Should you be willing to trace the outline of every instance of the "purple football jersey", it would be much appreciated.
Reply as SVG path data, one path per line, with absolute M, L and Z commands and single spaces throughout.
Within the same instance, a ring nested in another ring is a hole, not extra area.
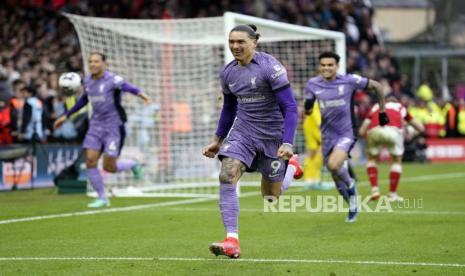
M 324 80 L 320 75 L 309 80 L 306 86 L 306 99 L 317 100 L 321 111 L 322 120 L 321 127 L 323 145 L 331 141 L 336 141 L 343 137 L 351 139 L 355 139 L 354 131 L 353 104 L 353 96 L 356 90 L 366 88 L 368 84 L 368 79 L 357 75 L 347 74 L 349 75 L 338 75 L 335 80 L 328 82 Z
M 256 52 L 251 62 L 245 66 L 241 66 L 234 60 L 225 66 L 220 76 L 223 93 L 227 94 L 232 93 L 237 97 L 238 104 L 237 109 L 236 120 L 232 128 L 249 136 L 260 139 L 282 139 L 283 131 L 283 115 L 276 101 L 274 91 L 289 85 L 286 70 L 282 64 L 272 56 L 263 52 Z
M 122 101 L 122 88 L 126 85 L 132 86 L 126 82 L 119 76 L 107 71 L 105 71 L 104 75 L 100 78 L 96 80 L 89 76 L 84 79 L 84 92 L 87 96 L 92 106 L 92 115 L 90 121 L 90 126 L 103 127 L 102 128 L 120 126 L 125 122 L 126 116 L 121 103 Z

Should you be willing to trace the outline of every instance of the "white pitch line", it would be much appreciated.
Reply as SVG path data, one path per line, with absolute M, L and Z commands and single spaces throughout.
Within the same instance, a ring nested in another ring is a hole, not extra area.
M 419 182 L 434 180 L 439 180 L 452 179 L 465 177 L 465 173 L 463 172 L 459 172 L 457 173 L 436 174 L 430 175 L 417 176 L 411 177 L 407 177 L 401 178 L 401 182 L 402 184 L 406 183 Z M 369 185 L 369 181 L 361 181 L 356 183 L 358 184 L 357 185 L 363 184 L 361 186 Z M 381 184 L 385 184 L 389 183 L 389 179 L 384 179 L 378 182 Z
M 42 220 L 58 218 L 92 215 L 104 213 L 112 213 L 130 211 L 138 210 L 157 207 L 161 207 L 183 205 L 197 203 L 212 201 L 217 200 L 219 197 L 211 197 L 207 198 L 198 198 L 186 200 L 180 200 L 148 204 L 131 206 L 105 209 L 86 211 L 66 213 L 48 215 L 31 217 L 20 218 L 14 219 L 0 220 L 0 224 L 11 224 L 13 223 L 24 222 Z M 240 197 L 246 197 L 255 196 L 260 194 L 260 192 L 249 192 L 247 193 L 242 193 Z
M 103 209 L 97 210 L 86 211 L 67 213 L 56 214 L 40 216 L 12 219 L 4 220 L 0 220 L 0 224 L 10 224 L 12 223 L 23 222 L 41 220 L 69 217 L 91 215 L 105 213 L 110 213 L 139 210 L 156 207 L 172 206 L 188 204 L 203 202 L 213 200 L 209 198 L 195 198 L 197 199 L 181 200 L 164 202 L 158 203 L 139 205 L 124 207 Z
M 342 264 L 382 265 L 395 266 L 416 266 L 439 267 L 444 267 L 465 268 L 465 264 L 455 263 L 440 263 L 418 262 L 386 261 L 354 260 L 312 259 L 266 259 L 262 258 L 256 259 L 233 259 L 235 260 L 224 258 L 194 258 L 172 257 L 0 257 L 0 261 L 162 261 L 185 262 L 228 262 L 233 263 L 237 262 L 248 263 L 310 263 L 331 264 L 335 263 Z
M 465 212 L 457 211 L 399 211 L 395 210 L 392 212 L 361 212 L 364 214 L 374 214 L 379 215 L 377 214 L 400 215 L 448 215 L 465 216 Z M 176 207 L 172 208 L 163 208 L 164 211 L 170 211 L 193 212 L 216 212 L 219 210 L 216 208 L 204 208 L 200 207 L 200 208 L 195 207 L 189 208 L 179 208 Z M 259 212 L 263 212 L 263 209 L 257 208 L 241 208 L 240 211 L 243 212 L 252 212 L 256 213 Z M 322 214 L 326 215 L 331 214 L 341 214 L 338 212 L 316 212 L 312 214 Z M 301 213 L 305 213 L 306 211 L 297 209 L 296 212 Z M 272 211 L 268 213 L 273 213 Z
M 443 215 L 452 216 L 454 215 L 461 216 L 465 215 L 465 212 L 455 211 L 397 211 L 399 212 L 393 211 L 395 212 L 391 212 L 391 214 L 413 215 Z M 387 213 L 389 212 L 384 212 Z
M 9 224 L 13 223 L 22 222 L 60 218 L 78 216 L 92 215 L 96 214 L 105 213 L 111 213 L 129 211 L 139 210 L 149 208 L 182 205 L 195 203 L 206 202 L 210 201 L 217 200 L 217 197 L 213 198 L 201 198 L 185 200 L 181 200 L 158 203 L 115 208 L 87 211 L 57 214 L 48 215 L 4 220 L 0 220 L 0 224 Z M 465 177 L 465 173 L 449 173 L 445 174 L 425 175 L 424 176 L 404 178 L 403 183 L 422 181 L 426 180 L 447 179 L 452 179 L 456 178 Z M 243 198 L 244 197 L 255 196 L 260 194 L 260 192 L 250 192 L 246 193 L 241 193 L 240 197 Z M 360 182 L 359 186 L 364 186 L 369 183 L 364 181 L 365 182 Z M 304 189 L 300 189 L 298 190 L 293 190 L 293 192 L 298 192 Z

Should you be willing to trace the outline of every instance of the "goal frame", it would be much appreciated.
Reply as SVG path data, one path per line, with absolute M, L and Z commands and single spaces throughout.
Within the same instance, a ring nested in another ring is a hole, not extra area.
M 346 73 L 346 53 L 345 37 L 344 33 L 290 24 L 232 12 L 225 12 L 222 17 L 215 17 L 223 22 L 223 26 L 222 31 L 213 35 L 208 35 L 196 41 L 189 42 L 189 44 L 198 45 L 212 45 L 222 48 L 224 57 L 223 65 L 229 63 L 233 58 L 231 51 L 229 49 L 229 32 L 236 26 L 242 24 L 256 24 L 260 32 L 264 31 L 265 35 L 259 39 L 261 43 L 266 43 L 290 41 L 315 40 L 330 40 L 334 41 L 334 50 L 340 57 L 338 73 L 342 74 Z M 130 185 L 124 188 L 112 187 L 110 194 L 114 196 L 145 197 L 202 197 L 206 198 L 216 196 L 210 193 L 189 193 L 187 190 L 194 188 L 207 188 L 211 187 L 211 191 L 215 190 L 218 186 L 218 182 L 205 179 L 205 181 L 182 183 L 164 183 L 145 181 L 145 186 L 136 188 Z M 174 40 L 169 36 L 147 36 L 140 30 L 133 29 L 131 30 L 120 28 L 108 28 L 114 32 L 139 39 L 143 39 L 149 42 L 180 45 L 187 43 L 183 38 L 175 38 Z M 240 181 L 237 190 L 240 194 L 240 186 L 259 186 L 259 182 L 255 181 Z M 100 18 L 89 18 L 92 23 L 100 22 L 107 23 L 114 19 Z M 83 16 L 68 14 L 65 14 L 73 23 Z M 88 50 L 85 46 L 83 50 L 84 58 L 83 64 L 87 67 L 87 61 L 84 57 Z M 267 36 L 266 32 L 273 32 L 275 29 L 279 35 Z M 169 192 L 166 190 L 175 190 L 177 189 L 186 189 L 186 192 Z M 179 21 L 179 23 L 192 21 L 194 19 L 174 19 Z M 297 182 L 292 186 L 299 187 L 304 186 L 304 182 Z M 136 21 L 146 23 L 153 20 L 141 19 Z M 89 192 L 88 195 L 94 196 L 96 192 Z M 209 18 L 198 19 L 206 22 Z M 77 30 L 78 35 L 81 36 L 80 31 Z M 159 22 L 162 20 L 154 20 Z

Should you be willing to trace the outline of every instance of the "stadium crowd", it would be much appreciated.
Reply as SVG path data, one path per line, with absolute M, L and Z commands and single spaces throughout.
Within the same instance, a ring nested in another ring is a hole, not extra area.
M 0 143 L 20 142 L 25 139 L 24 133 L 29 115 L 24 116 L 24 103 L 27 97 L 37 97 L 43 105 L 42 123 L 43 136 L 38 137 L 42 141 L 76 141 L 83 138 L 78 133 L 85 133 L 76 128 L 86 128 L 81 119 L 72 124 L 56 130 L 52 128 L 54 120 L 72 106 L 76 100 L 77 95 L 63 95 L 57 87 L 58 77 L 62 72 L 73 71 L 82 73 L 82 58 L 77 37 L 71 24 L 60 12 L 67 12 L 102 17 L 125 18 L 185 18 L 213 16 L 219 16 L 225 11 L 232 11 L 295 24 L 345 32 L 347 40 L 347 71 L 380 81 L 386 94 L 394 95 L 405 105 L 413 115 L 425 125 L 427 137 L 452 137 L 465 136 L 465 111 L 463 87 L 459 85 L 455 98 L 449 102 L 443 101 L 425 80 L 419 88 L 412 87 L 409 76 L 400 73 L 399 63 L 391 50 L 385 49 L 372 21 L 374 11 L 370 0 L 347 1 L 323 0 L 316 1 L 306 0 L 221 1 L 201 0 L 195 5 L 190 5 L 188 0 L 168 0 L 151 1 L 141 0 L 113 1 L 41 0 L 29 1 L 12 0 L 1 2 L 0 7 Z M 359 91 L 356 96 L 356 112 L 360 123 L 369 111 L 373 100 L 363 91 Z

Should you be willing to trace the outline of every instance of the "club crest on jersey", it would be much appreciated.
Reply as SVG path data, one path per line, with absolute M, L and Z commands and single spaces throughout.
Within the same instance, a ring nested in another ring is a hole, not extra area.
M 257 88 L 256 83 L 256 77 L 252 77 L 251 80 L 251 88 L 253 89 Z
M 99 87 L 99 92 L 101 93 L 105 92 L 104 91 L 105 84 L 103 82 Z
M 343 95 L 344 93 L 344 86 L 343 85 L 339 85 L 338 90 L 339 91 L 338 95 Z

